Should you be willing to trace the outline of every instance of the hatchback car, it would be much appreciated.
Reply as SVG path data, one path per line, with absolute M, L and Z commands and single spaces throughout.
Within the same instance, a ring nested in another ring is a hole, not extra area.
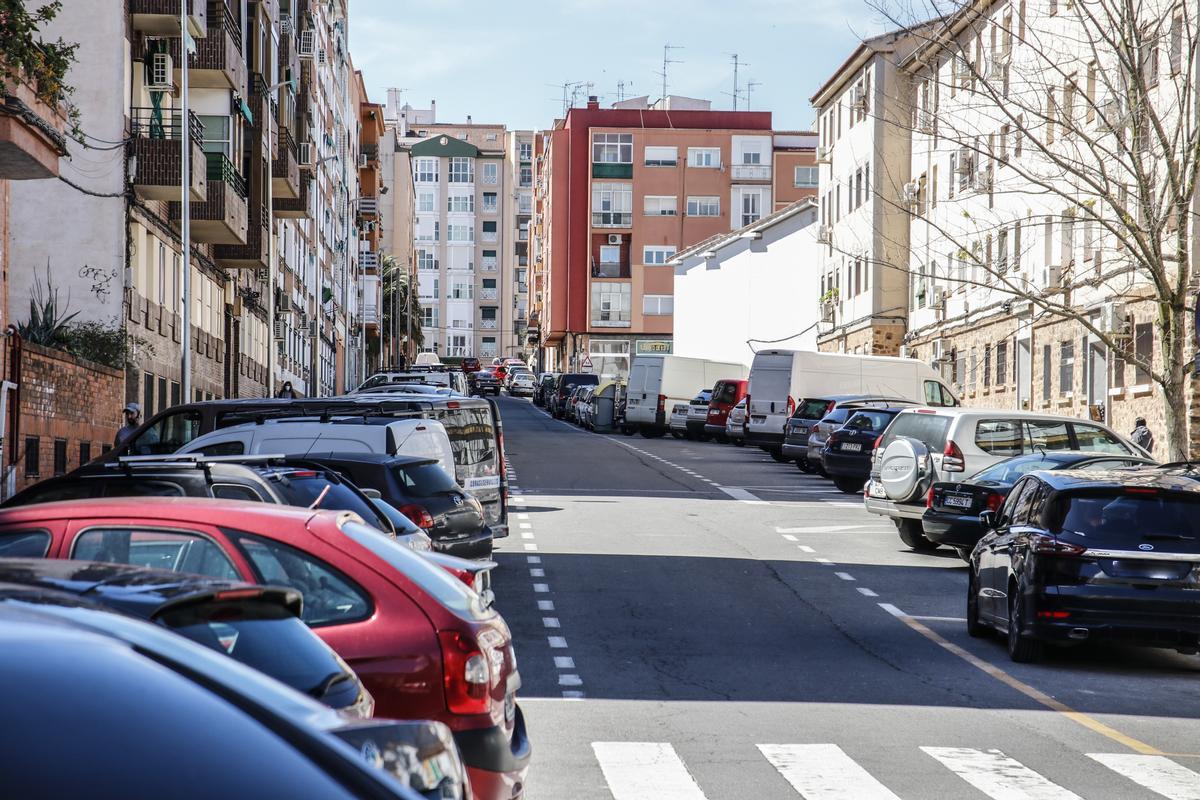
M 553 392 L 558 375 L 554 373 L 542 373 L 538 377 L 533 397 L 534 404 L 544 408 L 548 406 L 549 395 Z
M 242 502 L 183 499 L 137 498 L 52 503 L 0 510 L 0 547 L 8 540 L 35 537 L 48 557 L 135 564 L 295 588 L 304 596 L 303 620 L 350 665 L 376 700 L 376 712 L 382 716 L 441 720 L 452 729 L 468 767 L 475 796 L 484 800 L 511 800 L 522 793 L 531 749 L 515 695 L 520 685 L 508 626 L 478 595 L 439 566 L 363 524 L 355 515 Z
M 803 398 L 796 406 L 795 410 L 785 423 L 783 444 L 780 451 L 783 459 L 794 461 L 802 472 L 812 472 L 821 470 L 821 449 L 830 432 L 850 418 L 846 408 L 853 406 L 878 405 L 889 405 L 888 399 L 875 396 L 861 395 L 833 395 L 833 396 Z M 828 427 L 821 424 L 824 419 L 833 414 Z M 890 401 L 893 406 L 902 401 Z
M 1036 661 L 1042 654 L 1044 642 L 1069 643 L 1103 640 L 1170 648 L 1193 654 L 1200 650 L 1200 482 L 1183 471 L 1148 468 L 1105 473 L 1073 470 L 1032 472 L 1017 481 L 999 511 L 983 511 L 980 521 L 988 530 L 971 555 L 966 613 L 968 633 L 980 637 L 991 627 L 1005 634 L 1009 656 L 1016 662 Z
M 671 411 L 668 421 L 668 429 L 672 436 L 678 439 L 686 438 L 690 404 L 678 403 L 673 405 Z
M 741 447 L 745 445 L 746 419 L 748 399 L 744 396 L 728 412 L 725 428 L 725 436 L 727 440 L 737 446 Z
M 469 373 L 479 371 L 482 367 L 480 360 L 474 357 L 464 357 L 459 365 L 463 373 Z
M 490 394 L 497 397 L 500 393 L 501 377 L 495 372 L 487 369 L 468 373 L 468 390 L 469 394 L 482 397 Z
M 924 536 L 921 521 L 924 514 L 926 493 L 933 482 L 951 480 L 955 474 L 970 475 L 1007 458 L 1041 451 L 1080 450 L 1120 456 L 1148 457 L 1147 453 L 1101 423 L 1031 412 L 969 408 L 924 407 L 904 410 L 892 421 L 877 448 L 864 502 L 867 511 L 894 519 L 901 540 L 912 549 L 928 549 L 935 546 Z
M 741 379 L 725 379 L 717 381 L 713 388 L 709 405 L 704 432 L 722 442 L 726 441 L 727 435 L 726 428 L 729 414 L 732 410 L 746 395 L 749 380 Z
M 861 493 L 869 475 L 875 445 L 884 431 L 901 409 L 887 407 L 853 410 L 845 423 L 830 434 L 821 450 L 821 464 L 823 473 L 829 477 L 840 491 L 849 494 Z
M 508 387 L 509 395 L 516 396 L 532 397 L 536 386 L 536 377 L 531 373 L 525 372 L 515 373 L 509 382 Z
M 1039 470 L 1083 469 L 1105 471 L 1125 467 L 1154 465 L 1153 460 L 1131 456 L 1119 457 L 1095 452 L 1049 451 L 1010 458 L 993 465 L 962 481 L 933 483 L 927 494 L 926 509 L 922 518 L 924 537 L 935 545 L 946 545 L 954 548 L 964 560 L 968 560 L 972 549 L 985 532 L 979 521 L 980 512 L 998 510 L 1014 484 L 1027 473 Z
M 710 403 L 713 396 L 713 391 L 706 389 L 699 392 L 689 403 L 688 413 L 686 423 L 686 438 L 706 441 L 709 437 L 706 428 L 708 419 Z

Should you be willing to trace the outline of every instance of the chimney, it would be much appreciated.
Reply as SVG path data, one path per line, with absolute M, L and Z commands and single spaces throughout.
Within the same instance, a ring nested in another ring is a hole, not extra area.
M 430 100 L 430 124 L 436 124 L 437 120 L 436 109 L 436 100 Z
M 466 120 L 466 124 L 471 126 L 472 122 L 472 117 L 471 115 L 467 115 Z
M 586 108 L 590 110 L 598 110 L 599 108 L 598 96 L 593 95 L 588 97 Z

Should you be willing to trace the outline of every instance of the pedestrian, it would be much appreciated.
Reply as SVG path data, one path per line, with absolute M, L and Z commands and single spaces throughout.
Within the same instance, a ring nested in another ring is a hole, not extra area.
M 115 436 L 114 443 L 114 447 L 119 447 L 124 443 L 141 424 L 141 408 L 139 404 L 135 402 L 131 402 L 124 407 L 122 412 L 125 420 L 124 426 L 119 429 Z
M 298 397 L 290 381 L 285 381 L 283 385 L 276 396 L 277 398 L 294 399 Z
M 1149 453 L 1153 452 L 1154 442 L 1155 442 L 1153 434 L 1147 426 L 1146 420 L 1142 417 L 1138 417 L 1135 421 L 1135 427 L 1131 434 L 1132 441 Z

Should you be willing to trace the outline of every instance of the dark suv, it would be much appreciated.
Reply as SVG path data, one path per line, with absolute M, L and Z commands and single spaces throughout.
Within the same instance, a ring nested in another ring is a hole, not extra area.
M 564 419 L 567 415 L 567 400 L 577 387 L 590 385 L 594 386 L 600 383 L 597 375 L 589 373 L 566 373 L 559 375 L 553 389 L 547 393 L 548 399 L 547 405 L 548 409 L 555 418 Z

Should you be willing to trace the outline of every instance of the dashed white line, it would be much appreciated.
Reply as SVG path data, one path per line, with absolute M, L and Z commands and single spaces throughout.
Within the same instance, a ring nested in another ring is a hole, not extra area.
M 905 617 L 907 615 L 894 605 L 887 603 L 878 603 L 879 607 L 895 617 Z
M 554 656 L 554 662 L 557 669 L 575 669 L 575 664 L 573 658 L 568 656 Z
M 798 539 L 794 536 L 789 534 L 784 534 L 782 535 L 784 539 L 792 542 L 796 542 L 797 540 Z
M 855 578 L 851 575 L 847 573 L 843 572 L 835 572 L 835 575 L 840 579 L 844 581 L 855 581 Z
M 582 691 L 577 691 L 563 690 L 562 695 L 563 699 L 570 700 L 580 700 L 584 699 L 585 695 Z
M 862 587 L 857 587 L 857 591 L 861 594 L 868 597 L 878 597 L 877 593 L 868 588 Z
M 806 553 L 813 553 L 816 551 L 812 547 L 804 545 L 799 545 L 798 549 Z
M 824 558 L 817 558 L 813 561 L 827 566 L 831 566 L 834 562 L 828 559 Z
M 555 611 L 555 607 L 553 601 L 547 600 L 537 600 L 538 611 Z
M 531 543 L 524 544 L 524 549 L 527 551 L 538 551 L 538 545 Z
M 545 577 L 545 573 L 544 569 L 540 568 L 530 568 L 529 573 L 531 578 L 540 578 Z
M 539 564 L 543 562 L 540 556 L 527 556 L 527 564 Z
M 519 528 L 523 530 L 528 530 L 532 529 L 532 524 L 527 522 L 519 523 Z
M 560 636 L 548 636 L 548 641 L 549 647 L 553 649 L 566 649 L 568 646 L 566 639 Z
M 534 538 L 534 534 L 531 532 L 521 532 L 520 537 L 525 540 L 530 540 Z
M 560 686 L 582 686 L 582 680 L 578 675 L 572 674 L 561 674 L 559 677 L 558 682 Z
M 561 628 L 560 620 L 555 617 L 543 617 L 542 621 L 544 628 L 556 629 Z
M 518 513 L 515 517 L 519 520 L 529 520 L 529 513 Z

